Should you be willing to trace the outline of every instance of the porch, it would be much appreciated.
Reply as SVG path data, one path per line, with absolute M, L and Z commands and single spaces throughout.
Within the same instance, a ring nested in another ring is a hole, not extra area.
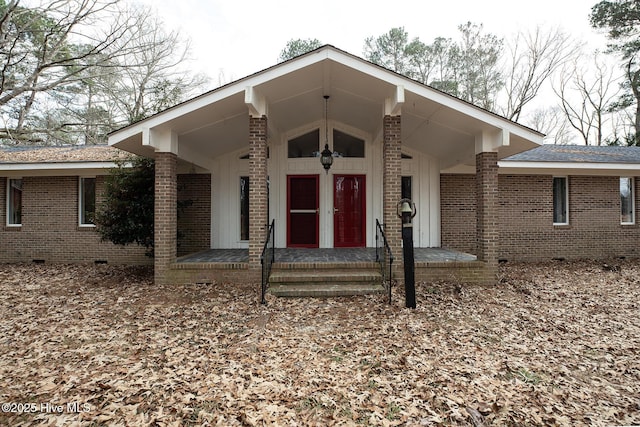
M 270 293 L 281 296 L 333 296 L 383 293 L 382 278 L 379 264 L 376 260 L 376 248 L 276 248 L 273 268 L 270 278 Z M 180 283 L 230 283 L 240 281 L 260 282 L 260 272 L 249 268 L 249 249 L 210 249 L 180 257 L 171 267 L 170 274 L 172 281 Z M 484 262 L 478 261 L 475 255 L 444 248 L 414 248 L 416 281 L 427 281 L 450 280 L 460 282 L 484 283 L 491 280 L 491 271 Z M 402 282 L 404 277 L 402 267 L 401 254 L 394 254 L 393 280 Z
M 376 248 L 276 248 L 276 263 L 313 263 L 324 262 L 339 263 L 362 262 L 376 262 Z M 176 264 L 190 265 L 195 264 L 209 264 L 213 267 L 219 264 L 225 264 L 243 265 L 246 269 L 248 265 L 249 255 L 248 249 L 211 249 L 187 255 L 178 258 Z M 478 257 L 474 255 L 444 248 L 414 248 L 414 252 L 416 264 L 437 263 L 466 262 L 476 261 Z

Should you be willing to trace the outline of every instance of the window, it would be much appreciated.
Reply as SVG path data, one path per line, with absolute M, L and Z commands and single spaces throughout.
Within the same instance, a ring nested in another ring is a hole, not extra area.
M 241 176 L 240 179 L 240 240 L 249 240 L 249 176 Z
M 620 190 L 621 224 L 634 224 L 635 222 L 634 190 L 634 178 L 630 177 L 620 177 Z
M 402 176 L 401 179 L 401 198 L 403 199 L 407 198 L 408 199 L 412 199 L 412 177 L 410 176 Z
M 22 201 L 23 183 L 22 179 L 9 179 L 7 185 L 8 189 L 7 194 L 7 225 L 12 226 L 18 226 L 22 225 Z
M 80 177 L 79 180 L 79 225 L 84 226 L 94 226 L 94 222 L 96 207 L 96 178 Z
M 564 225 L 568 224 L 568 181 L 567 177 L 553 177 L 553 223 L 557 225 Z
M 292 139 L 288 141 L 288 158 L 294 158 L 317 157 L 319 156 L 319 129 L 316 130 Z
M 364 140 L 352 136 L 334 129 L 333 132 L 333 143 L 334 155 L 338 157 L 344 157 L 365 158 L 365 144 Z

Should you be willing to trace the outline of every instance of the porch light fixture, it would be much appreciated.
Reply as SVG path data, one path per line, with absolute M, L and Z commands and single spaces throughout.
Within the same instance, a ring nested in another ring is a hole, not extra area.
M 333 161 L 333 153 L 329 150 L 328 143 L 328 103 L 329 95 L 324 95 L 325 105 L 324 117 L 325 125 L 325 146 L 324 150 L 320 154 L 320 159 L 321 163 L 325 170 L 325 173 L 328 174 L 328 170 L 331 168 Z

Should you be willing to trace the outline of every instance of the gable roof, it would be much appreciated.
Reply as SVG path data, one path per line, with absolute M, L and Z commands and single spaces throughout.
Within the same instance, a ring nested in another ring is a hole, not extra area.
M 556 145 L 546 144 L 539 147 L 513 155 L 502 160 L 504 162 L 548 162 L 581 163 L 585 162 L 596 163 L 617 163 L 640 164 L 640 147 L 634 146 L 589 146 L 567 145 Z
M 441 160 L 442 164 L 475 163 L 475 144 L 479 136 L 490 135 L 500 144 L 499 157 L 504 157 L 542 144 L 543 135 L 534 130 L 329 45 L 325 45 L 315 50 L 273 66 L 184 102 L 150 117 L 109 134 L 109 144 L 137 154 L 153 157 L 156 149 L 175 150 L 178 157 L 206 168 L 211 168 L 216 157 L 248 146 L 248 119 L 250 110 L 256 115 L 267 115 L 270 142 L 277 143 L 288 135 L 323 120 L 324 95 L 329 95 L 328 119 L 361 131 L 375 138 L 381 134 L 382 118 L 390 102 L 398 106 L 402 116 L 402 142 L 407 146 L 424 152 Z

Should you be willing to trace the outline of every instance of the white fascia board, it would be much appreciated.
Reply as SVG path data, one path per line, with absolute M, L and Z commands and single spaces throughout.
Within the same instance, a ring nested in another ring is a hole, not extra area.
M 561 162 L 537 162 L 515 161 L 498 161 L 499 173 L 530 174 L 557 174 L 562 173 L 566 175 L 621 175 L 628 174 L 636 176 L 640 175 L 640 164 L 628 163 L 583 163 Z
M 107 143 L 110 147 L 122 141 L 135 136 L 143 132 L 143 127 L 139 127 L 135 125 L 130 126 L 117 131 L 114 133 L 109 135 Z
M 104 169 L 108 169 L 117 167 L 116 162 L 43 162 L 39 163 L 0 163 L 0 171 L 20 171 L 43 170 L 69 170 Z
M 111 168 L 117 167 L 117 164 L 112 162 L 84 162 L 80 163 L 60 163 L 0 164 L 0 176 L 9 177 L 39 176 L 44 177 L 69 176 L 94 176 L 108 175 Z

